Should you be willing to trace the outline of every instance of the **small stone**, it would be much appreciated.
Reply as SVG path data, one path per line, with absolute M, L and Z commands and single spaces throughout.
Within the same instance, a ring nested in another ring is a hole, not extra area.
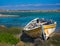
M 21 41 L 20 42 L 15 45 L 17 46 L 25 46 L 25 43 Z

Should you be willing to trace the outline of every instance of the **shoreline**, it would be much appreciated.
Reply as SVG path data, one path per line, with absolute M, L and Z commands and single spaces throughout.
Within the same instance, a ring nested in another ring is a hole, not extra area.
M 60 12 L 60 10 L 0 10 L 0 12 Z

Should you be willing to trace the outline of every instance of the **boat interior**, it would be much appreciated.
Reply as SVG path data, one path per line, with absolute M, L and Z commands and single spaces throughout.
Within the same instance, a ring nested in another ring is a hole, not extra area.
M 52 21 L 53 20 L 47 21 L 43 18 L 44 19 L 42 19 L 37 18 L 33 20 L 26 25 L 24 29 L 27 30 L 31 30 L 37 28 L 42 26 L 40 25 L 48 25 L 53 24 Z

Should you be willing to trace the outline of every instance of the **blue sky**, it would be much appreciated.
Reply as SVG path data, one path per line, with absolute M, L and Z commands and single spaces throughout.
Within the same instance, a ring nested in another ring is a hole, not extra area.
M 51 10 L 60 9 L 60 0 L 0 0 L 0 9 L 9 10 Z

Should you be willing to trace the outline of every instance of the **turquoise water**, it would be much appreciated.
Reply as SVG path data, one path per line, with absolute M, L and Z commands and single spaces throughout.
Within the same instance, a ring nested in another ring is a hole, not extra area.
M 43 18 L 48 19 L 46 20 L 52 19 L 52 20 L 57 22 L 57 28 L 59 28 L 60 26 L 60 12 L 0 12 L 0 14 L 9 15 L 18 15 L 20 17 L 16 18 L 0 18 L 0 25 L 4 25 L 8 27 L 15 26 L 19 27 L 23 27 L 30 21 L 35 18 Z

